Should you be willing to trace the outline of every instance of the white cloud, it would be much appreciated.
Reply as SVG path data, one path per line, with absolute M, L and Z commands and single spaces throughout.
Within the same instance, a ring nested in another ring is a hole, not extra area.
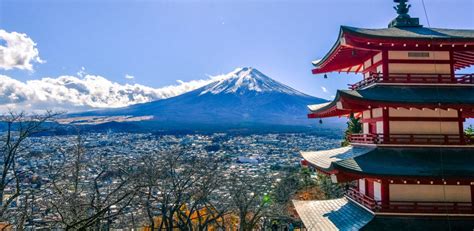
M 9 70 L 14 68 L 24 70 L 33 71 L 33 63 L 43 63 L 44 61 L 40 59 L 38 50 L 36 47 L 36 43 L 24 33 L 12 32 L 7 32 L 4 30 L 0 29 L 0 41 L 3 43 L 0 43 L 0 69 L 4 69 Z
M 322 91 L 325 93 L 329 92 L 328 91 L 326 87 L 322 86 L 321 87 Z
M 77 111 L 98 108 L 115 108 L 167 98 L 179 95 L 206 85 L 221 78 L 221 76 L 200 80 L 194 80 L 187 82 L 179 80 L 177 84 L 160 88 L 154 88 L 138 84 L 120 84 L 109 80 L 101 76 L 85 74 L 83 77 L 71 76 L 62 76 L 55 78 L 45 78 L 23 82 L 14 79 L 8 76 L 0 75 L 0 111 L 5 111 L 8 109 L 19 110 L 36 111 L 48 109 L 57 110 Z M 85 73 L 84 68 L 80 70 L 81 75 Z
M 135 79 L 135 76 L 134 76 L 127 74 L 126 73 L 125 78 L 129 80 Z
M 85 77 L 83 76 L 87 75 L 86 71 L 84 66 L 82 66 L 80 70 L 76 73 L 79 77 Z

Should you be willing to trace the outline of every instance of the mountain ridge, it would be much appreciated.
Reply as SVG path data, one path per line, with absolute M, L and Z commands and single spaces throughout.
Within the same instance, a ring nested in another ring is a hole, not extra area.
M 229 73 L 209 84 L 189 92 L 171 98 L 133 105 L 124 108 L 106 109 L 72 114 L 72 116 L 115 116 L 120 115 L 143 116 L 153 116 L 152 121 L 161 123 L 190 124 L 226 125 L 259 124 L 292 125 L 307 125 L 314 124 L 314 121 L 307 119 L 307 105 L 328 102 L 322 99 L 305 94 L 272 79 L 254 68 L 244 67 Z

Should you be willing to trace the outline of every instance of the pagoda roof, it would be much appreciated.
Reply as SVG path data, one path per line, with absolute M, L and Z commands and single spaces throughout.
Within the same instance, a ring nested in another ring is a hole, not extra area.
M 323 231 L 330 230 L 359 230 L 371 221 L 374 217 L 374 215 L 345 198 L 338 198 L 340 199 L 306 201 L 294 200 L 292 201 L 298 214 L 303 222 L 307 230 L 319 230 Z
M 322 59 L 313 62 L 315 69 L 312 70 L 313 74 L 317 74 L 335 71 L 342 72 L 358 72 L 362 70 L 364 61 L 383 50 L 405 50 L 436 51 L 440 50 L 449 51 L 453 51 L 454 65 L 456 69 L 464 68 L 474 64 L 474 30 L 466 29 L 452 29 L 430 28 L 420 26 L 400 27 L 393 27 L 378 29 L 373 29 L 359 28 L 347 26 L 341 26 L 338 38 L 332 48 Z
M 356 90 L 338 90 L 335 98 L 332 102 L 319 105 L 312 105 L 308 106 L 311 114 L 307 115 L 311 118 L 318 118 L 336 116 L 340 116 L 355 112 L 377 107 L 434 108 L 465 108 L 467 112 L 471 112 L 474 105 L 474 87 L 472 86 L 424 86 L 419 85 L 413 86 L 377 85 L 369 88 Z
M 366 37 L 380 38 L 387 39 L 385 38 L 394 39 L 431 39 L 439 39 L 451 41 L 472 41 L 474 38 L 474 30 L 466 29 L 446 29 L 440 28 L 416 27 L 392 27 L 388 28 L 376 29 L 359 28 L 347 26 L 341 26 L 341 30 L 347 33 L 351 33 Z
M 413 230 L 434 230 L 438 231 L 461 230 L 472 230 L 473 217 L 437 216 L 386 216 L 373 214 L 344 197 L 342 198 L 327 200 L 313 200 L 309 201 L 295 200 L 292 201 L 297 212 L 307 230 L 319 230 L 323 231 L 330 230 L 352 230 L 373 231 L 386 230 L 384 231 Z
M 341 172 L 365 176 L 371 176 L 380 177 L 389 176 L 412 177 L 434 177 L 432 176 L 447 178 L 471 178 L 474 174 L 474 148 L 450 148 L 428 147 L 374 147 L 376 148 L 350 146 L 341 151 L 343 149 L 336 149 L 332 151 L 334 155 L 327 155 L 328 151 L 319 151 L 302 153 L 303 157 L 312 165 L 325 172 Z M 348 153 L 357 153 L 355 156 Z
M 387 231 L 412 230 L 421 231 L 427 230 L 434 231 L 440 231 L 463 230 L 470 231 L 474 225 L 474 219 L 471 217 L 440 216 L 375 216 L 367 225 L 360 229 L 362 231 L 378 231 L 382 230 Z

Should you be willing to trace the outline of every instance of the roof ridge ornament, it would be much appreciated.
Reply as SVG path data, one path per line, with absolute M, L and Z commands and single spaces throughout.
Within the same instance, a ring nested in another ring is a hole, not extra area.
M 423 26 L 419 24 L 419 18 L 412 18 L 408 13 L 411 6 L 411 5 L 406 3 L 410 0 L 394 0 L 395 3 L 398 3 L 398 5 L 394 7 L 398 15 L 397 17 L 390 22 L 388 26 L 389 28 L 394 27 L 421 27 Z

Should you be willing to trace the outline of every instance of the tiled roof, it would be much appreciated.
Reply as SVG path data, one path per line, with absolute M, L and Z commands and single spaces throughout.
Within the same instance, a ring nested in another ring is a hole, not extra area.
M 369 88 L 357 90 L 338 90 L 335 99 L 329 103 L 309 107 L 311 113 L 321 113 L 335 107 L 338 101 L 340 101 L 342 97 L 346 97 L 361 101 L 370 102 L 375 104 L 380 103 L 387 103 L 404 105 L 407 104 L 415 106 L 418 105 L 433 105 L 437 106 L 448 105 L 474 105 L 474 86 L 459 86 L 455 87 L 443 86 L 404 86 L 382 85 L 377 85 Z
M 312 201 L 305 201 L 293 200 L 293 203 L 306 228 L 311 231 L 326 231 L 339 230 L 343 231 L 348 230 L 359 230 L 372 220 L 374 216 L 369 212 L 347 200 L 346 198 L 341 198 L 339 199 Z
M 454 104 L 474 104 L 474 87 L 470 86 L 455 87 L 443 86 L 400 86 L 378 85 L 370 88 L 359 90 L 339 90 L 338 94 L 360 99 L 374 101 L 401 103 L 410 103 L 429 104 L 433 103 Z
M 301 154 L 305 160 L 307 160 L 310 164 L 315 165 L 325 170 L 330 170 L 332 162 L 340 161 L 346 159 L 355 157 L 366 153 L 374 149 L 371 147 L 360 147 L 348 146 L 345 147 L 327 150 L 311 152 L 301 152 Z
M 349 32 L 356 33 L 362 35 L 374 37 L 387 38 L 416 39 L 468 39 L 472 41 L 474 38 L 474 30 L 466 29 L 443 29 L 439 28 L 417 27 L 396 27 L 376 29 L 357 28 L 353 27 L 345 26 L 341 26 L 341 30 L 345 32 Z
M 429 217 L 421 216 L 423 217 L 406 216 L 402 217 L 388 216 L 376 216 L 372 221 L 361 229 L 363 231 L 397 231 L 401 230 L 418 231 L 427 231 L 425 230 L 434 231 L 470 231 L 474 230 L 474 217 L 451 217 L 445 216 L 433 217 Z
M 472 178 L 474 175 L 474 148 L 435 148 L 431 147 L 415 148 L 383 148 L 379 147 L 363 155 L 339 161 L 334 163 L 334 168 L 340 169 L 372 175 L 385 176 L 402 176 L 425 177 L 436 176 L 449 178 L 450 177 L 463 177 Z
M 307 106 L 310 111 L 315 111 L 325 107 L 329 105 L 332 102 L 326 102 L 328 103 L 323 103 L 319 104 L 309 105 Z
M 474 174 L 474 148 L 449 147 L 425 147 L 421 148 L 413 147 L 359 147 L 357 148 L 351 146 L 347 147 L 329 150 L 312 152 L 302 152 L 302 156 L 311 164 L 323 170 L 332 170 L 347 171 L 366 175 L 383 176 L 429 177 L 436 176 L 448 178 L 452 177 L 456 178 L 463 177 L 471 178 Z

